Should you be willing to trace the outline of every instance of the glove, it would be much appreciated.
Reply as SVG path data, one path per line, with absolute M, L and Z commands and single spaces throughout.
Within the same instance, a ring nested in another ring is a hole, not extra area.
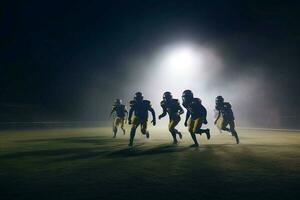
M 203 123 L 206 124 L 208 123 L 206 119 L 204 119 Z
M 159 118 L 159 121 L 162 117 L 160 114 L 158 118 Z
M 153 125 L 154 127 L 156 125 L 156 121 L 154 120 L 151 121 L 151 122 Z
M 184 125 L 186 128 L 187 126 L 187 122 L 185 120 Z

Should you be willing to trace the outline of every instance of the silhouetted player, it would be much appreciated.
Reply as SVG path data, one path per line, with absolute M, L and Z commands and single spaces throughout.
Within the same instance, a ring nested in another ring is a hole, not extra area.
M 118 126 L 120 125 L 124 135 L 125 135 L 126 130 L 124 128 L 124 123 L 126 123 L 126 117 L 128 113 L 126 109 L 125 105 L 122 104 L 122 100 L 118 99 L 116 99 L 112 108 L 110 115 L 111 117 L 114 113 L 115 114 L 113 122 L 113 138 L 115 138 L 118 130 Z
M 137 92 L 135 95 L 134 100 L 130 101 L 130 108 L 128 122 L 130 124 L 132 124 L 130 135 L 129 147 L 133 145 L 133 140 L 135 136 L 136 130 L 139 125 L 141 126 L 141 131 L 144 136 L 145 134 L 148 139 L 149 137 L 149 131 L 147 131 L 148 111 L 150 111 L 152 115 L 153 120 L 151 121 L 155 127 L 156 123 L 155 113 L 151 105 L 151 102 L 147 100 L 143 100 L 143 97 L 141 92 Z M 132 121 L 131 122 L 131 118 L 133 113 L 134 113 L 134 117 Z
M 207 137 L 207 139 L 210 139 L 210 133 L 209 129 L 201 129 L 202 124 L 207 124 L 206 115 L 207 117 L 207 112 L 205 108 L 202 104 L 200 99 L 198 98 L 194 98 L 193 94 L 191 90 L 185 90 L 182 95 L 182 99 L 183 101 L 182 105 L 187 109 L 186 117 L 184 125 L 187 126 L 192 138 L 194 142 L 194 144 L 190 146 L 193 147 L 198 147 L 199 145 L 197 141 L 196 134 L 199 134 L 206 133 Z M 188 125 L 188 121 L 189 119 L 189 123 Z
M 220 130 L 231 132 L 232 136 L 235 137 L 237 145 L 238 143 L 239 145 L 239 138 L 237 133 L 235 129 L 234 115 L 231 106 L 231 104 L 227 102 L 224 102 L 224 98 L 221 96 L 217 96 L 216 99 L 215 103 L 216 103 L 215 107 L 217 114 L 217 116 L 214 123 Z M 229 125 L 229 128 L 226 127 Z
M 163 112 L 160 116 L 159 114 L 159 119 L 160 119 L 164 117 L 168 114 L 170 119 L 168 127 L 171 134 L 173 138 L 173 144 L 177 144 L 178 142 L 176 136 L 176 134 L 178 134 L 180 139 L 182 139 L 182 134 L 176 129 L 175 128 L 176 126 L 180 121 L 181 120 L 180 115 L 184 113 L 184 112 L 178 100 L 179 99 L 173 99 L 171 93 L 169 92 L 165 92 L 163 95 L 163 101 L 161 101 L 161 106 L 163 110 Z

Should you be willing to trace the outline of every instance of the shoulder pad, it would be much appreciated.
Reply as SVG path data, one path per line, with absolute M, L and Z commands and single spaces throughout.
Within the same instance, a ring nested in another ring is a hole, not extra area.
M 221 106 L 215 105 L 215 109 L 218 110 L 222 109 L 221 108 Z
M 179 103 L 179 100 L 177 99 L 173 99 L 173 102 Z
M 201 100 L 198 98 L 194 98 L 192 102 L 193 103 L 198 104 L 202 104 Z
M 172 102 L 174 105 L 180 105 L 179 101 L 177 100 L 179 99 L 173 99 Z
M 148 100 L 143 100 L 143 102 L 147 105 L 151 105 L 151 102 Z
M 231 108 L 231 104 L 229 102 L 225 102 L 224 105 L 224 107 L 229 108 Z
M 130 106 L 131 107 L 132 107 L 137 103 L 133 100 L 132 100 L 129 102 Z

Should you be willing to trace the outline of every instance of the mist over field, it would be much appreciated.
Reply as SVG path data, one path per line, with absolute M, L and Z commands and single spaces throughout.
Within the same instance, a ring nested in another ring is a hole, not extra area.
M 176 98 L 181 99 L 181 92 L 186 89 L 192 89 L 196 97 L 200 97 L 208 110 L 210 124 L 212 120 L 215 96 L 223 95 L 227 101 L 231 102 L 235 113 L 237 126 L 285 128 L 299 128 L 300 110 L 299 104 L 300 93 L 297 88 L 300 84 L 299 79 L 299 28 L 297 19 L 299 18 L 298 3 L 286 1 L 270 3 L 258 1 L 235 1 L 230 4 L 226 2 L 204 2 L 196 1 L 180 2 L 172 1 L 154 2 L 150 1 L 141 3 L 124 1 L 106 3 L 94 1 L 87 3 L 78 2 L 70 4 L 53 1 L 47 1 L 42 3 L 38 1 L 22 2 L 7 1 L 2 4 L 4 30 L 0 35 L 3 42 L 0 59 L 3 70 L 0 76 L 0 122 L 65 121 L 107 121 L 111 106 L 115 98 L 121 98 L 127 104 L 137 90 L 143 92 L 146 99 L 151 100 L 157 113 L 161 111 L 159 104 L 163 91 L 170 90 Z M 181 59 L 168 61 L 168 53 L 180 51 L 181 45 L 192 50 L 195 61 L 193 69 L 188 67 L 189 61 L 185 62 Z M 176 65 L 175 69 L 170 65 Z
M 261 66 L 265 64 L 229 62 L 220 50 L 211 48 L 207 45 L 202 46 L 195 43 L 190 43 L 200 49 L 197 55 L 203 61 L 190 71 L 183 65 L 181 71 L 177 71 L 164 65 L 162 55 L 164 56 L 163 47 L 158 47 L 152 51 L 144 53 L 132 53 L 121 60 L 118 69 L 114 69 L 110 72 L 104 71 L 96 65 L 89 65 L 83 74 L 78 74 L 71 69 L 61 77 L 61 81 L 65 79 L 67 83 L 54 85 L 49 91 L 45 90 L 38 101 L 26 103 L 20 102 L 1 103 L 1 122 L 12 121 L 107 121 L 112 104 L 115 98 L 121 98 L 127 106 L 129 101 L 133 98 L 135 92 L 141 91 L 146 99 L 150 100 L 157 114 L 161 113 L 160 103 L 163 92 L 168 91 L 172 92 L 173 96 L 181 101 L 182 90 L 191 89 L 194 93 L 195 97 L 199 97 L 208 111 L 209 123 L 212 123 L 215 97 L 221 95 L 232 104 L 238 126 L 256 127 L 291 128 L 297 128 L 299 120 L 298 113 L 299 108 L 291 109 L 295 102 L 287 97 L 282 96 L 282 91 L 278 90 L 280 83 L 274 80 L 274 73 Z M 70 76 L 75 80 L 69 82 Z M 285 101 L 292 102 L 288 106 Z M 78 76 L 78 81 L 73 76 Z

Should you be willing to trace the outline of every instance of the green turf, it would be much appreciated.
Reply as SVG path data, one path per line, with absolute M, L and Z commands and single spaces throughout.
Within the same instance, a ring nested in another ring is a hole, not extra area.
M 110 128 L 77 128 L 71 129 L 64 128 L 60 129 L 47 129 L 0 132 L 0 183 L 1 199 L 299 199 L 300 163 L 300 132 L 269 131 L 263 130 L 239 130 L 241 144 L 235 145 L 232 137 L 227 134 L 221 134 L 214 132 L 209 142 L 203 137 L 198 137 L 202 146 L 197 149 L 189 147 L 191 140 L 188 134 L 184 133 L 183 141 L 177 146 L 170 145 L 170 137 L 168 132 L 163 129 L 156 129 L 152 131 L 150 141 L 144 138 L 138 133 L 134 148 L 127 148 L 128 134 L 124 136 L 120 134 L 117 139 L 111 139 Z

